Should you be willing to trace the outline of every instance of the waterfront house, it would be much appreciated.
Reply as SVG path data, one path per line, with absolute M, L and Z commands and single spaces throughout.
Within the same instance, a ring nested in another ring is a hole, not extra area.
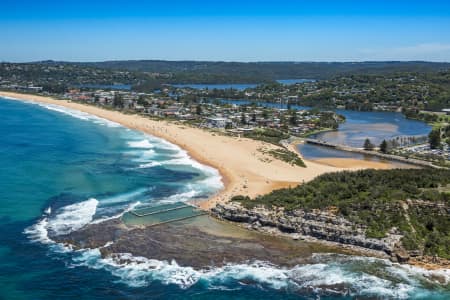
M 207 121 L 206 126 L 212 128 L 225 128 L 228 122 L 229 124 L 230 122 L 228 119 L 220 117 L 210 117 L 205 120 Z

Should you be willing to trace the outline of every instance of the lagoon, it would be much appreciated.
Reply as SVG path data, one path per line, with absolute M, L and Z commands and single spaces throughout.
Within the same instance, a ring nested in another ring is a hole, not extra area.
M 359 148 L 363 147 L 364 139 L 369 138 L 374 144 L 378 145 L 383 139 L 387 140 L 403 136 L 421 136 L 428 135 L 431 130 L 431 126 L 423 122 L 415 120 L 407 119 L 402 113 L 396 112 L 383 112 L 371 111 L 373 112 L 345 110 L 338 109 L 334 111 L 346 117 L 345 123 L 341 124 L 337 131 L 329 131 L 316 134 L 311 137 L 332 143 L 346 145 Z M 223 103 L 242 105 L 250 105 L 254 103 L 259 106 L 264 107 L 284 109 L 288 107 L 286 103 L 266 102 L 259 102 L 248 100 L 241 100 L 219 99 Z M 308 110 L 312 107 L 303 106 L 292 104 L 290 109 L 301 110 Z
M 0 131 L 3 141 L 0 145 L 0 161 L 2 168 L 0 184 L 1 199 L 0 214 L 0 296 L 6 299 L 187 299 L 306 299 L 331 296 L 335 299 L 347 299 L 353 297 L 431 298 L 444 299 L 449 296 L 448 287 L 438 284 L 424 276 L 422 271 L 378 259 L 336 254 L 314 253 L 310 260 L 293 268 L 283 268 L 266 261 L 260 261 L 196 270 L 188 266 L 181 267 L 174 261 L 145 260 L 135 256 L 137 262 L 117 264 L 101 257 L 99 249 L 83 249 L 75 251 L 51 241 L 48 236 L 78 231 L 83 225 L 121 214 L 132 206 L 139 205 L 138 201 L 147 205 L 209 196 L 219 188 L 210 182 L 217 182 L 218 173 L 193 163 L 182 149 L 166 142 L 94 116 L 53 105 L 39 105 L 1 99 L 0 104 Z M 173 238 L 186 241 L 184 230 L 178 230 Z M 211 223 L 204 218 L 202 226 L 209 230 L 218 224 Z M 202 244 L 203 252 L 210 245 Z M 255 246 L 243 243 L 242 247 Z

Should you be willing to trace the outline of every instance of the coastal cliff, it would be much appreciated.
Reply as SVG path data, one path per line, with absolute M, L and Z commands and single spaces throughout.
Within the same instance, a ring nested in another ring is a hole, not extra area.
M 300 236 L 368 249 L 384 254 L 394 261 L 405 262 L 412 260 L 427 261 L 441 265 L 450 265 L 450 171 L 442 169 L 395 169 L 393 170 L 364 170 L 353 172 L 346 171 L 321 175 L 313 180 L 293 188 L 279 189 L 268 194 L 252 198 L 242 195 L 234 196 L 229 204 L 216 206 L 211 212 L 217 217 L 236 222 L 247 223 L 248 228 L 300 237 Z
M 417 257 L 423 253 L 416 251 L 406 251 L 403 246 L 401 240 L 404 236 L 395 228 L 391 229 L 384 238 L 371 238 L 366 235 L 367 226 L 354 223 L 340 216 L 336 215 L 333 211 L 321 210 L 306 211 L 301 209 L 286 211 L 282 208 L 275 208 L 269 209 L 262 206 L 258 206 L 251 208 L 245 208 L 238 202 L 233 202 L 226 204 L 219 204 L 210 211 L 217 218 L 239 223 L 247 223 L 246 228 L 263 232 L 272 232 L 283 234 L 287 234 L 294 239 L 307 239 L 311 237 L 319 240 L 333 242 L 354 247 L 358 247 L 374 251 L 383 256 L 388 257 L 392 261 L 402 263 L 408 262 L 412 256 Z

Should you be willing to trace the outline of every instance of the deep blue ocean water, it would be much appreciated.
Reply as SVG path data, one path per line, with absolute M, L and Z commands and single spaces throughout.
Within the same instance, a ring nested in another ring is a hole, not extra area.
M 99 257 L 98 249 L 72 251 L 48 240 L 47 232 L 64 233 L 73 231 L 88 223 L 115 216 L 141 203 L 170 203 L 209 195 L 222 187 L 217 171 L 192 161 L 181 149 L 163 141 L 94 117 L 49 105 L 45 106 L 1 99 L 0 108 L 0 299 L 309 299 L 350 299 L 354 296 L 435 299 L 446 299 L 450 297 L 448 284 L 443 286 L 428 277 L 429 273 L 405 267 L 400 267 L 383 260 L 341 256 L 318 256 L 316 263 L 285 270 L 267 264 L 230 266 L 225 268 L 200 271 L 179 267 L 174 263 L 149 260 L 140 265 L 118 265 Z M 323 288 L 334 285 L 346 287 L 348 295 L 338 295 L 331 289 Z

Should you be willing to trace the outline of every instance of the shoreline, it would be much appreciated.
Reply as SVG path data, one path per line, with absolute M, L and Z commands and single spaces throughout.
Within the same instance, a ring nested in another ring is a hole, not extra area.
M 318 243 L 324 245 L 352 251 L 358 255 L 386 259 L 394 263 L 418 267 L 427 270 L 441 270 L 450 271 L 450 260 L 428 255 L 409 255 L 398 243 L 403 235 L 389 234 L 384 238 L 370 238 L 366 236 L 364 229 L 358 228 L 357 224 L 351 222 L 329 211 L 321 210 L 306 212 L 300 209 L 291 214 L 285 214 L 284 210 L 272 209 L 261 207 L 246 208 L 238 202 L 231 202 L 224 205 L 218 205 L 211 211 L 213 216 L 219 219 L 242 228 L 252 231 L 273 236 L 284 237 L 294 240 L 299 240 L 309 243 Z
M 391 161 L 375 161 L 365 160 L 354 158 L 343 158 L 331 157 L 313 160 L 306 160 L 298 148 L 299 142 L 294 141 L 286 147 L 291 151 L 297 153 L 304 161 L 313 162 L 317 164 L 331 167 L 340 169 L 341 170 L 355 170 L 368 169 L 370 168 L 383 170 L 384 169 L 392 169 L 400 167 Z
M 305 160 L 306 168 L 294 166 L 263 153 L 259 149 L 275 149 L 282 148 L 271 144 L 246 138 L 239 138 L 219 135 L 212 132 L 182 124 L 164 120 L 153 120 L 137 114 L 126 114 L 121 112 L 87 104 L 35 95 L 0 91 L 0 95 L 11 100 L 26 101 L 32 101 L 40 103 L 57 105 L 97 116 L 117 123 L 127 128 L 140 131 L 147 134 L 161 138 L 180 147 L 187 152 L 190 157 L 204 165 L 210 166 L 218 170 L 221 176 L 224 187 L 208 199 L 196 202 L 203 209 L 209 210 L 218 203 L 225 203 L 235 195 L 243 195 L 254 197 L 271 192 L 272 190 L 297 185 L 310 180 L 324 173 L 344 170 L 345 169 L 328 166 Z
M 87 113 L 118 123 L 125 127 L 143 132 L 163 139 L 177 145 L 188 152 L 189 156 L 201 163 L 216 168 L 222 177 L 224 188 L 219 191 L 206 200 L 198 203 L 201 208 L 208 210 L 219 203 L 226 203 L 232 196 L 240 194 L 247 195 L 251 197 L 269 192 L 275 189 L 300 184 L 328 172 L 345 170 L 364 169 L 368 166 L 348 167 L 337 168 L 310 161 L 305 160 L 306 168 L 297 167 L 278 160 L 273 160 L 269 163 L 263 161 L 264 154 L 256 151 L 262 147 L 273 149 L 278 147 L 271 144 L 244 138 L 238 138 L 219 135 L 205 130 L 186 126 L 167 121 L 157 121 L 138 115 L 129 115 L 121 112 L 65 100 L 58 100 L 46 97 L 24 94 L 0 92 L 0 96 L 13 100 L 35 101 L 40 103 L 53 104 Z M 287 148 L 302 156 L 294 144 L 289 144 Z M 420 265 L 427 270 L 433 268 L 416 262 L 410 265 Z M 225 164 L 220 160 L 226 157 L 232 164 Z M 250 163 L 244 163 L 249 158 Z M 177 135 L 181 132 L 186 135 Z M 317 241 L 318 243 L 322 243 L 321 239 Z M 338 247 L 346 247 L 339 244 Z M 243 182 L 246 187 L 241 186 Z M 228 153 L 233 153 L 231 157 Z M 245 157 L 237 157 L 241 155 Z M 229 152 L 235 150 L 239 151 Z

